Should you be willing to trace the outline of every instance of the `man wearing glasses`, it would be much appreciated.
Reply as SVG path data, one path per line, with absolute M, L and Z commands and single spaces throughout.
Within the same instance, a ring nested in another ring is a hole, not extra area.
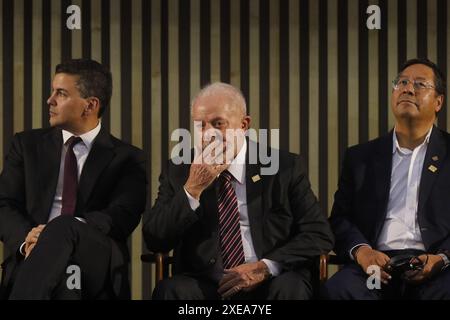
M 367 143 L 351 147 L 346 152 L 330 220 L 336 239 L 335 252 L 345 265 L 323 287 L 324 297 L 331 299 L 392 299 L 401 298 L 424 299 L 450 299 L 450 268 L 446 268 L 449 263 L 450 239 L 450 135 L 434 125 L 444 102 L 445 88 L 445 77 L 434 63 L 426 59 L 414 59 L 406 62 L 393 82 L 391 108 L 395 118 L 395 127 L 390 133 Z M 400 272 L 398 272 L 399 261 L 403 261 Z

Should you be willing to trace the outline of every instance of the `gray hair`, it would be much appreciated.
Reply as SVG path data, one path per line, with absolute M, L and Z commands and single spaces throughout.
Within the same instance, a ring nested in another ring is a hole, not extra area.
M 247 115 L 246 101 L 241 91 L 237 88 L 229 84 L 221 82 L 215 82 L 210 84 L 209 84 L 202 88 L 193 99 L 191 103 L 191 112 L 192 114 L 192 109 L 196 100 L 203 97 L 215 94 L 221 94 L 226 96 L 230 100 L 232 105 L 240 107 L 244 115 Z

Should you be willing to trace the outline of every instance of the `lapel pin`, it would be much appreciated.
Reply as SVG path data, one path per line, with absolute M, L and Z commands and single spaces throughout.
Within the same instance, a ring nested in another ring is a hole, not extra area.
M 258 174 L 256 176 L 255 174 L 252 178 L 252 180 L 254 183 L 260 180 L 261 178 Z
M 428 170 L 434 173 L 435 172 L 438 170 L 437 167 L 433 166 L 435 165 L 430 165 L 428 168 Z
M 433 161 L 437 161 L 439 159 L 438 156 L 433 156 L 432 159 Z

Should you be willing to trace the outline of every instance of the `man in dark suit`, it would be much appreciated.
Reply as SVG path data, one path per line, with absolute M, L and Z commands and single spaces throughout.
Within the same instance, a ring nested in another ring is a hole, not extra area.
M 113 137 L 102 127 L 100 118 L 110 101 L 112 90 L 112 79 L 110 71 L 97 62 L 90 60 L 72 60 L 57 66 L 52 85 L 52 92 L 48 100 L 51 128 L 21 132 L 15 135 L 0 178 L 0 237 L 10 254 L 3 264 L 2 290 L 4 298 L 18 299 L 129 298 L 128 268 L 129 256 L 126 241 L 138 224 L 145 208 L 147 183 L 144 157 L 142 151 Z
M 324 296 L 333 299 L 378 299 L 391 298 L 450 299 L 450 272 L 448 268 L 450 247 L 450 135 L 434 126 L 437 115 L 443 105 L 445 90 L 444 76 L 435 64 L 426 59 L 414 59 L 406 62 L 393 83 L 391 106 L 395 119 L 395 128 L 387 135 L 366 143 L 352 147 L 347 150 L 330 220 L 336 239 L 335 253 L 345 261 L 345 266 L 324 285 Z M 419 257 L 408 259 L 412 264 L 416 263 L 423 268 L 396 273 L 390 263 L 405 254 Z M 375 271 L 373 278 L 367 276 Z
M 250 119 L 246 112 L 245 100 L 239 90 L 228 84 L 214 83 L 202 89 L 192 103 L 192 115 L 196 132 L 202 134 L 201 145 L 193 164 L 177 164 L 179 159 L 170 160 L 160 176 L 159 194 L 153 207 L 144 214 L 144 236 L 149 250 L 166 252 L 174 249 L 174 277 L 159 282 L 153 294 L 153 299 L 209 299 L 228 298 L 309 299 L 312 295 L 317 256 L 330 250 L 333 243 L 331 232 L 325 216 L 320 210 L 299 156 L 280 150 L 279 156 L 278 171 L 269 175 L 264 175 L 263 165 L 258 161 L 252 162 L 252 153 L 262 146 L 245 139 L 243 134 L 249 129 Z M 228 130 L 242 133 L 230 137 Z M 272 148 L 272 156 L 279 151 Z

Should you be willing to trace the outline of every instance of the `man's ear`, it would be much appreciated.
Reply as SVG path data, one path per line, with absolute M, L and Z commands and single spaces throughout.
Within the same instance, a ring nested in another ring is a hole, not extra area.
M 245 116 L 242 121 L 241 125 L 241 129 L 245 131 L 249 129 L 250 128 L 251 118 L 250 116 Z
M 83 114 L 84 116 L 88 116 L 92 114 L 98 114 L 100 107 L 100 102 L 98 98 L 94 97 L 91 97 L 86 99 L 87 103 L 84 109 Z
M 436 100 L 437 102 L 436 106 L 435 107 L 435 112 L 438 113 L 441 109 L 443 105 L 444 101 L 444 95 L 439 95 Z

